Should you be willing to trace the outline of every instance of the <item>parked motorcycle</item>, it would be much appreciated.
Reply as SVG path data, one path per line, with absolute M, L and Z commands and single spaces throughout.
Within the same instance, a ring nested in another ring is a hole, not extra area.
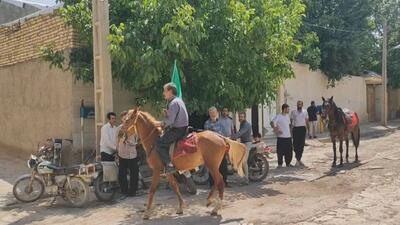
M 95 170 L 94 165 L 78 165 L 67 167 L 58 166 L 61 153 L 60 139 L 57 140 L 51 141 L 52 145 L 48 145 L 40 146 L 36 155 L 32 154 L 29 160 L 27 161 L 28 167 L 32 169 L 31 174 L 24 175 L 17 179 L 13 187 L 13 193 L 16 199 L 22 202 L 33 202 L 42 197 L 45 192 L 51 196 L 60 196 L 62 197 L 76 207 L 82 207 L 87 203 L 90 191 L 88 183 L 90 183 L 90 177 L 87 173 Z
M 100 162 L 101 167 L 102 167 L 101 171 L 94 181 L 93 183 L 95 195 L 99 201 L 103 201 L 105 202 L 113 200 L 116 194 L 120 189 L 118 181 L 118 164 L 115 162 Z M 148 184 L 152 175 L 151 170 L 147 165 L 146 156 L 142 150 L 138 150 L 139 178 L 139 189 L 147 189 L 149 185 Z M 184 172 L 183 174 L 175 173 L 174 175 L 179 185 L 181 191 L 194 195 L 197 193 L 197 189 L 196 185 L 191 176 L 191 172 Z
M 259 182 L 263 180 L 267 177 L 269 170 L 269 164 L 268 159 L 271 159 L 272 149 L 268 146 L 264 146 L 260 147 L 254 147 L 250 149 L 248 161 L 249 173 L 249 180 L 252 182 Z M 207 168 L 204 165 L 199 167 L 199 170 L 192 173 L 192 177 L 195 183 L 199 185 L 204 185 L 208 183 L 209 177 L 209 173 Z M 233 175 L 235 172 L 229 160 L 228 161 L 228 175 Z

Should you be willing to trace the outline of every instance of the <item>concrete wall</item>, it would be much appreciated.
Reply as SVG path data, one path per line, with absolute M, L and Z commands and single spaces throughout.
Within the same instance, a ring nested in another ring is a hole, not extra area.
M 366 85 L 363 77 L 359 77 L 353 76 L 344 78 L 333 87 L 328 87 L 328 78 L 320 71 L 310 71 L 308 65 L 295 63 L 291 64 L 295 74 L 295 78 L 291 79 L 285 81 L 280 91 L 279 99 L 278 100 L 281 104 L 286 102 L 293 110 L 296 106 L 296 102 L 300 100 L 304 101 L 305 108 L 309 106 L 311 101 L 314 100 L 318 106 L 322 103 L 321 97 L 324 96 L 325 98 L 334 96 L 334 100 L 339 107 L 346 108 L 357 112 L 362 122 L 368 121 L 367 106 Z
M 71 105 L 72 99 L 72 89 L 73 77 L 68 73 L 54 69 L 50 70 L 48 63 L 36 59 L 26 62 L 0 68 L 0 121 L 2 132 L 0 132 L 0 144 L 6 146 L 10 149 L 27 153 L 35 151 L 38 142 L 49 137 L 55 137 L 72 138 L 71 134 L 72 126 L 72 109 Z

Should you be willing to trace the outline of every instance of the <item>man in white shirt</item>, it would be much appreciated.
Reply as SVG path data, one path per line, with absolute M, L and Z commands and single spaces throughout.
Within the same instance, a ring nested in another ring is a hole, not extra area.
M 109 112 L 107 115 L 108 122 L 101 128 L 100 150 L 101 156 L 101 161 L 114 161 L 115 159 L 114 155 L 116 151 L 117 139 L 116 113 L 112 112 Z
M 270 124 L 274 131 L 277 136 L 277 150 L 278 164 L 278 168 L 281 168 L 283 163 L 283 159 L 284 157 L 287 168 L 293 166 L 290 164 L 292 159 L 292 141 L 290 129 L 289 107 L 287 104 L 283 104 L 282 107 L 282 113 L 275 116 L 275 117 L 271 122 Z
M 297 109 L 292 111 L 290 116 L 293 128 L 293 146 L 295 154 L 296 160 L 297 158 L 296 166 L 304 166 L 303 162 L 301 161 L 305 143 L 306 135 L 307 130 L 306 127 L 308 124 L 308 115 L 307 111 L 303 109 L 303 102 L 298 100 L 297 105 Z

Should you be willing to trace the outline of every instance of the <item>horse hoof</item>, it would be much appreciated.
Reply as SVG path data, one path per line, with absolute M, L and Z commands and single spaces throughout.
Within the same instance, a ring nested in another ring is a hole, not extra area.
M 333 168 L 336 167 L 336 163 L 333 163 L 331 167 Z
M 339 168 L 343 167 L 343 163 L 341 163 L 341 165 L 340 163 L 338 167 L 341 167 Z
M 143 218 L 143 220 L 149 220 L 150 217 L 148 215 L 144 215 Z
M 211 214 L 211 216 L 218 216 L 218 212 L 212 211 Z
M 183 210 L 179 210 L 175 213 L 178 215 L 182 215 L 183 214 Z

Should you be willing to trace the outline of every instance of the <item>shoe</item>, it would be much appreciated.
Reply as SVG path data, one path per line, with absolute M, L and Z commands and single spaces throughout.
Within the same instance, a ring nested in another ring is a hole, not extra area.
M 287 167 L 295 167 L 293 165 L 289 164 L 287 165 L 285 166 Z
M 278 169 L 282 168 L 282 165 L 278 165 L 277 168 Z
M 299 161 L 300 166 L 304 167 L 305 166 L 303 162 L 301 161 Z
M 125 200 L 128 196 L 129 195 L 123 194 L 122 194 L 119 199 L 121 200 Z
M 310 136 L 309 135 L 309 139 L 312 139 L 314 137 Z
M 225 184 L 225 188 L 232 188 L 232 186 L 227 183 Z
M 317 136 L 313 136 L 314 139 L 318 137 Z

